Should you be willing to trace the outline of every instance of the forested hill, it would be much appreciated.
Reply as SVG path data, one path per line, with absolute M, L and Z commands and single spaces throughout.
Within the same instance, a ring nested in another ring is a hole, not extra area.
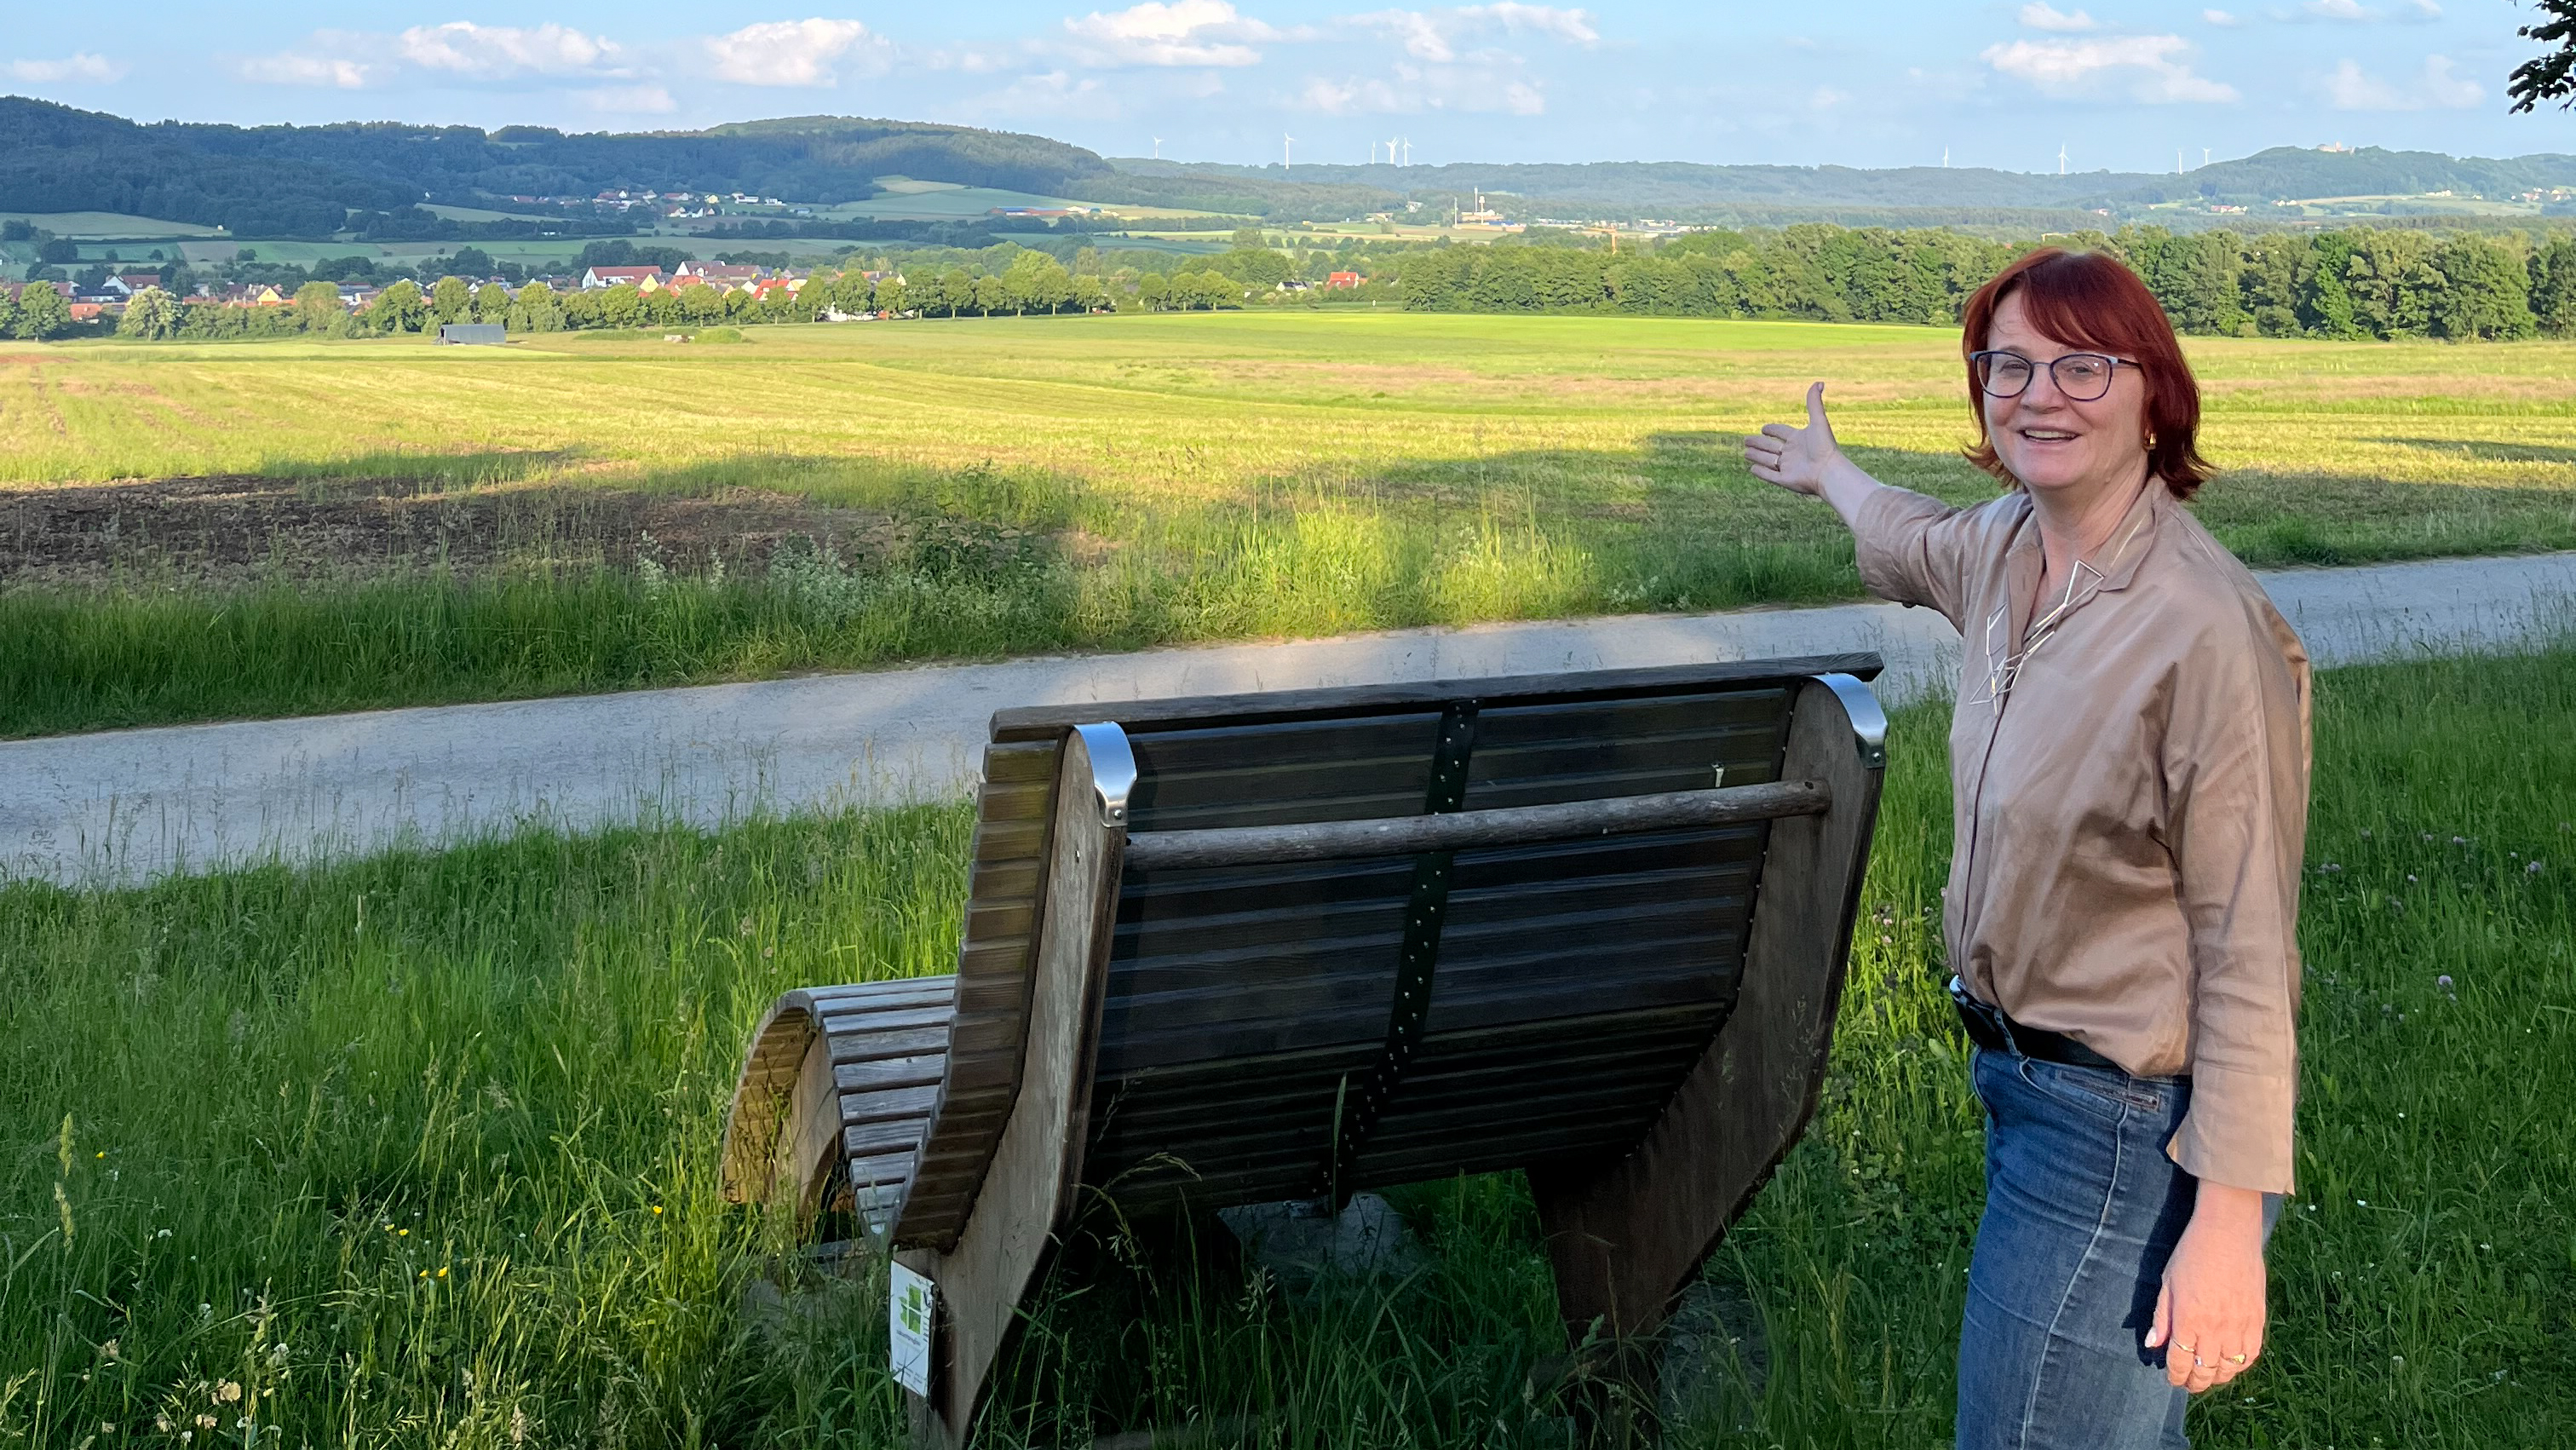
M 608 189 L 743 191 L 821 204 L 872 195 L 872 178 L 885 175 L 1058 194 L 1109 169 L 1095 153 L 1044 137 L 920 123 L 833 117 L 771 119 L 690 132 L 569 134 L 545 128 L 511 127 L 496 131 L 383 123 L 253 127 L 173 122 L 145 124 L 22 97 L 0 97 L 0 208 L 21 211 L 109 211 L 226 227 L 239 235 L 321 235 L 339 228 L 348 209 L 386 209 L 425 200 L 470 204 L 512 194 L 587 196 Z
M 2576 186 L 2576 155 L 2537 155 L 2501 160 L 2366 148 L 2334 151 L 2281 147 L 2172 174 L 2098 171 L 2063 175 L 1961 167 L 1860 168 L 1641 162 L 1554 164 L 1459 163 L 1436 166 L 1298 164 L 1293 170 L 1122 158 L 1109 162 L 1142 200 L 1226 195 L 1275 196 L 1283 186 L 1366 193 L 1389 199 L 1464 196 L 1477 189 L 1510 197 L 1512 213 L 1691 217 L 1715 209 L 1908 211 L 1974 209 L 2029 211 L 2105 208 L 2114 211 L 2192 197 L 2242 204 L 2338 197 L 2453 194 L 2498 199 L 2527 190 Z

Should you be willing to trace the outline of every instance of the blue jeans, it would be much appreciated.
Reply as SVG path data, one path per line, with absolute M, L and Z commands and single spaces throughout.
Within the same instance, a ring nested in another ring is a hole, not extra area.
M 2172 1450 L 2189 1445 L 2183 1430 L 2188 1394 L 2166 1381 L 2163 1351 L 2144 1348 L 2166 1263 L 2191 1214 L 2196 1183 L 2164 1153 L 2190 1102 L 2188 1078 L 2153 1079 L 1981 1050 L 1973 1058 L 1973 1084 L 1988 1113 L 1987 1199 L 1971 1266 L 1959 1361 L 1956 1446 L 1961 1450 Z

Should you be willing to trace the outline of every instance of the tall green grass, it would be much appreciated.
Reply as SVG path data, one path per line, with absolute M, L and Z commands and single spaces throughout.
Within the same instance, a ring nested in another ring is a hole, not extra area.
M 328 586 L 288 580 L 220 592 L 123 587 L 83 593 L 0 591 L 0 738 L 187 721 L 511 698 L 768 677 L 806 670 L 1223 639 L 1321 635 L 1411 625 L 1838 597 L 1857 585 L 1847 546 L 1781 543 L 1682 548 L 1680 540 L 1575 542 L 1491 513 L 1447 524 L 1410 523 L 1366 512 L 1324 506 L 1295 516 L 1221 524 L 1184 547 L 1126 554 L 1090 568 L 978 519 L 948 520 L 931 545 L 878 561 L 843 560 L 808 547 L 787 547 L 752 575 L 644 570 L 519 568 L 467 579 L 435 571 Z
M 310 870 L 250 869 L 126 890 L 0 889 L 0 1439 L 71 1450 L 133 1441 L 377 1445 L 893 1445 L 898 1416 L 885 1376 L 882 1298 L 807 1266 L 770 1227 L 719 1201 L 715 1153 L 743 1034 L 783 986 L 948 970 L 957 932 L 967 820 L 961 807 L 751 823 L 710 835 L 656 825 L 577 838 L 540 834 Z M 2249 1378 L 2194 1411 L 2200 1443 L 2257 1446 L 2543 1446 L 2576 1441 L 2576 1116 L 2576 743 L 2576 649 L 2529 657 L 2348 669 L 2319 677 L 2316 799 L 2308 875 L 2300 1192 L 2274 1241 L 2271 1351 Z M 990 1444 L 1079 1445 L 1089 1433 L 1198 1422 L 1220 1443 L 1310 1446 L 1566 1445 L 1572 1406 L 1534 1214 L 1518 1178 L 1424 1184 L 1394 1195 L 1428 1251 L 1404 1280 L 1301 1292 L 1248 1271 L 1224 1251 L 1095 1213 L 998 1386 Z M 1942 996 L 1933 910 L 1950 843 L 1939 709 L 1903 711 L 1828 1088 L 1814 1125 L 1711 1265 L 1764 1322 L 1770 1370 L 1759 1399 L 1684 1425 L 1673 1444 L 1922 1448 L 1947 1438 L 1952 1344 L 1981 1187 L 1978 1119 Z M 780 1308 L 757 1282 L 804 1285 Z

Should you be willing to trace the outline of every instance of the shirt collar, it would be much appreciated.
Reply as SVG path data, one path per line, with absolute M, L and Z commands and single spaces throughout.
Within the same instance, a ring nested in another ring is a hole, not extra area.
M 2153 475 L 2089 564 L 2103 572 L 2103 579 L 2089 592 L 2110 592 L 2127 588 L 2150 550 L 2166 511 L 2175 504 L 2170 491 Z M 2007 550 L 2008 564 L 2027 552 L 2035 569 L 2042 542 L 2027 489 L 2021 491 L 2021 521 Z

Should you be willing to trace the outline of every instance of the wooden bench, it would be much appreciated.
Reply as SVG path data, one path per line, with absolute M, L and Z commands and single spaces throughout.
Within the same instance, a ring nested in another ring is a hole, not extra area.
M 935 1361 L 919 1421 L 930 1441 L 962 1444 L 1021 1303 L 1080 1190 L 1110 1193 L 1129 1212 L 1346 1195 L 1362 1187 L 1509 1169 L 1527 1170 L 1550 1246 L 1563 1316 L 1578 1339 L 1597 1321 L 1622 1340 L 1651 1333 L 1806 1123 L 1821 1082 L 1879 792 L 1885 720 L 1867 687 L 1877 656 L 1844 656 L 1006 711 L 992 717 L 958 971 L 952 976 L 805 989 L 783 996 L 753 1034 L 723 1152 L 729 1196 L 844 1214 L 938 1287 Z

